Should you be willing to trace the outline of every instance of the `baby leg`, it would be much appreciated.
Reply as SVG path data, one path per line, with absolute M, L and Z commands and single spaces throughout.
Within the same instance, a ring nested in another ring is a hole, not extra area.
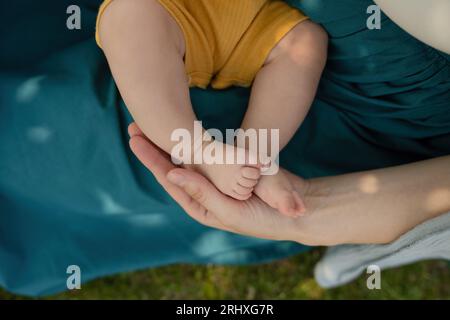
M 196 119 L 189 97 L 189 85 L 184 63 L 185 45 L 183 34 L 180 28 L 167 11 L 161 6 L 157 0 L 114 0 L 106 9 L 101 19 L 99 27 L 99 39 L 108 61 L 114 77 L 122 96 L 132 116 L 147 137 L 164 151 L 170 153 L 179 142 L 171 140 L 172 133 L 177 129 L 187 129 L 194 138 L 194 123 Z M 211 165 L 201 164 L 192 167 L 205 175 L 223 192 L 238 199 L 245 199 L 249 197 L 259 176 L 259 170 L 251 166 L 239 165 Z M 191 138 L 193 146 L 198 145 Z
M 280 140 L 279 144 L 282 149 L 293 136 L 304 119 L 313 101 L 326 60 L 327 44 L 327 35 L 319 26 L 307 20 L 293 28 L 277 45 L 272 51 L 262 69 L 258 72 L 253 85 L 249 107 L 241 128 L 268 129 L 279 129 Z M 255 194 L 270 205 L 286 215 L 295 216 L 304 212 L 305 208 L 303 202 L 295 192 L 288 179 L 280 171 L 275 175 L 262 176 L 255 188 Z M 272 159 L 276 157 L 275 150 L 271 150 L 268 144 L 269 155 Z

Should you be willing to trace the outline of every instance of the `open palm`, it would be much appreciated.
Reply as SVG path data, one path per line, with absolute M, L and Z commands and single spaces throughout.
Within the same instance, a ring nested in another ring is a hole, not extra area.
M 170 161 L 170 157 L 158 148 L 145 137 L 140 129 L 134 123 L 129 126 L 130 142 L 131 149 L 141 162 L 150 170 L 161 185 L 171 196 L 192 218 L 205 225 L 232 232 L 260 238 L 279 240 L 291 240 L 298 236 L 297 222 L 302 219 L 295 219 L 284 216 L 255 196 L 245 201 L 236 200 L 221 193 L 204 177 L 198 173 L 177 167 Z M 296 176 L 286 172 L 299 193 L 302 196 L 307 188 L 307 182 Z

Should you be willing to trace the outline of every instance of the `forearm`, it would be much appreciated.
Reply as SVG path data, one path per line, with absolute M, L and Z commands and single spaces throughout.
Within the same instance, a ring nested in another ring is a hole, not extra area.
M 309 214 L 298 222 L 306 233 L 302 236 L 322 245 L 330 245 L 346 243 L 389 243 L 417 225 L 450 210 L 450 156 L 384 169 L 311 180 L 305 199 L 307 207 L 311 209 Z

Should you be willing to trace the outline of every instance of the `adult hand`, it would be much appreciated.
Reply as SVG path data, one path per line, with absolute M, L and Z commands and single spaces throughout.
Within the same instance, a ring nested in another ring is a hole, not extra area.
M 204 225 L 244 235 L 273 240 L 289 240 L 307 242 L 302 240 L 301 226 L 302 218 L 295 219 L 282 215 L 255 196 L 246 201 L 239 201 L 222 194 L 203 176 L 195 172 L 177 167 L 170 162 L 170 157 L 147 139 L 134 122 L 128 129 L 130 136 L 130 147 L 139 160 L 153 173 L 159 183 L 186 212 L 191 217 Z M 308 183 L 297 176 L 287 173 L 300 195 L 304 196 L 308 188 Z
M 246 201 L 235 200 L 222 194 L 205 178 L 197 173 L 176 167 L 171 162 L 168 155 L 161 151 L 146 138 L 134 123 L 129 128 L 131 149 L 143 164 L 153 173 L 160 184 L 183 208 L 192 218 L 205 225 L 220 229 L 245 235 L 274 240 L 289 240 L 311 245 L 334 245 L 348 243 L 368 244 L 389 243 L 419 224 L 450 210 L 450 156 L 442 157 L 395 167 L 314 179 L 306 181 L 296 176 L 286 172 L 292 184 L 305 202 L 307 214 L 295 219 L 280 214 L 255 196 Z

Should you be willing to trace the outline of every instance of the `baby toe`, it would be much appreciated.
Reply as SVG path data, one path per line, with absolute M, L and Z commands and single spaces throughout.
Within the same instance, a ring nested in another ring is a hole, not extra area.
M 237 184 L 233 187 L 233 191 L 238 194 L 244 196 L 246 196 L 252 193 L 253 192 L 253 188 L 251 186 L 250 188 L 242 186 L 238 184 Z
M 241 173 L 243 177 L 248 179 L 257 180 L 260 178 L 261 174 L 260 169 L 251 167 L 245 167 L 241 168 Z
M 282 192 L 284 193 L 278 195 L 277 203 L 277 207 L 280 212 L 281 213 L 285 215 L 293 217 L 294 216 L 298 216 L 298 213 L 296 200 L 294 196 L 291 192 Z
M 238 178 L 238 184 L 242 186 L 247 188 L 251 188 L 255 187 L 255 186 L 258 182 L 258 180 L 254 179 L 249 179 L 242 176 Z
M 230 196 L 237 200 L 239 200 L 243 201 L 247 200 L 251 197 L 252 193 L 244 194 L 240 194 L 233 190 L 232 194 Z

